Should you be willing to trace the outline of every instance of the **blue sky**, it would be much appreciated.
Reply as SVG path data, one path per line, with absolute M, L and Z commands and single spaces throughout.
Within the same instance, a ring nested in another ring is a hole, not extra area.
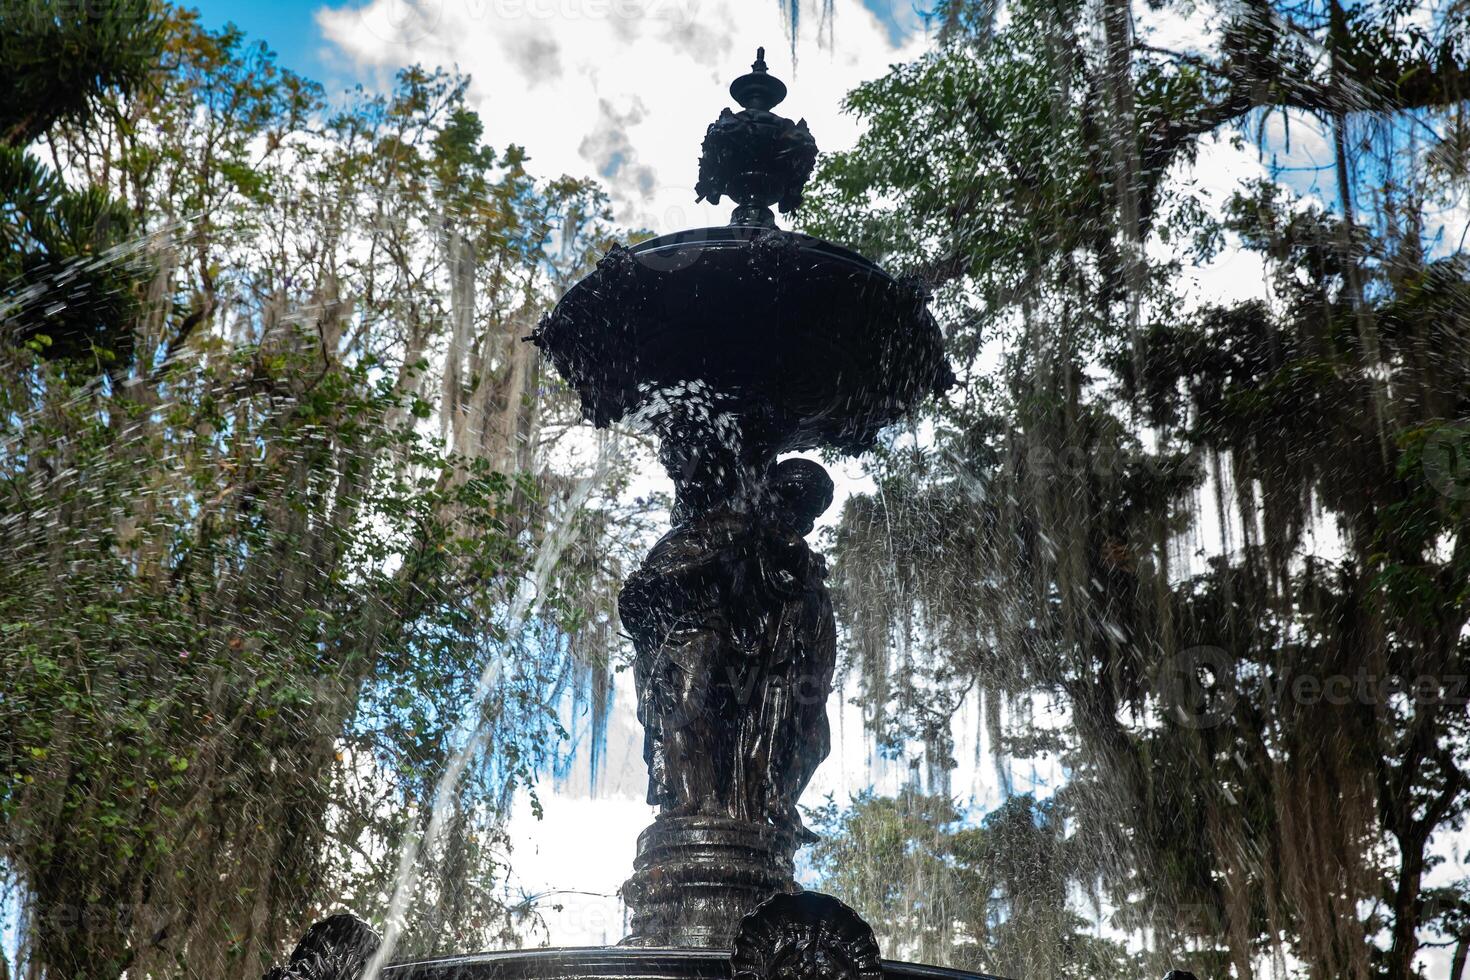
M 344 59 L 331 57 L 332 45 L 323 35 L 316 17 L 317 11 L 325 7 L 341 10 L 361 6 L 364 0 L 324 3 L 307 0 L 198 0 L 192 5 L 198 8 L 206 26 L 217 29 L 230 21 L 246 31 L 250 37 L 265 41 L 275 50 L 282 65 L 327 85 L 329 89 L 347 87 L 357 81 Z M 917 0 L 861 0 L 862 5 L 874 14 L 887 31 L 891 42 L 897 47 L 923 28 Z
M 862 0 L 863 5 L 874 14 L 887 29 L 891 40 L 896 46 L 902 44 L 914 33 L 923 28 L 919 7 L 915 0 Z
M 214 30 L 231 21 L 244 30 L 251 38 L 265 41 L 277 52 L 280 63 L 297 72 L 319 80 L 327 73 L 318 53 L 326 43 L 315 21 L 314 13 L 322 4 L 292 0 L 203 0 L 194 4 L 199 9 L 204 24 Z

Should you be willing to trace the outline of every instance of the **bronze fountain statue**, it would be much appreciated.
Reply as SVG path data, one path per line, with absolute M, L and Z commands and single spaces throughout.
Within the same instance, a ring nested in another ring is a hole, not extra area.
M 804 235 L 778 230 L 771 208 L 796 209 L 817 151 L 807 125 L 774 114 L 786 87 L 767 72 L 762 50 L 751 70 L 729 87 L 742 111 L 724 110 L 705 135 L 697 191 L 716 204 L 726 195 L 737 203 L 731 226 L 672 234 L 609 254 L 591 275 L 571 289 L 532 338 L 580 394 L 587 418 L 599 425 L 634 418 L 653 429 L 676 492 L 673 527 L 625 584 L 618 610 L 636 648 L 635 676 L 650 779 L 648 798 L 661 812 L 640 838 L 634 873 L 622 892 L 633 916 L 629 945 L 729 948 L 742 916 L 774 893 L 795 893 L 793 853 L 808 839 L 796 803 L 830 744 L 825 710 L 836 660 L 836 634 L 823 561 L 803 539 L 832 500 L 832 480 L 818 463 L 780 453 L 823 446 L 857 454 L 871 447 L 879 431 L 952 382 L 939 333 L 918 283 L 896 281 L 855 253 Z
M 830 746 L 826 709 L 836 661 L 836 632 L 823 559 L 804 540 L 833 499 L 833 482 L 819 463 L 782 453 L 822 448 L 855 455 L 871 448 L 881 430 L 954 382 L 922 282 L 894 278 L 847 248 L 777 228 L 772 208 L 796 210 L 818 150 L 806 125 L 774 114 L 787 89 L 767 71 L 762 48 L 751 70 L 729 86 L 742 111 L 724 110 L 706 132 L 699 170 L 699 198 L 736 202 L 731 225 L 679 232 L 609 251 L 592 273 L 569 290 L 531 338 L 581 398 L 586 418 L 601 428 L 623 420 L 651 427 L 676 493 L 671 528 L 624 585 L 619 614 L 635 646 L 634 672 L 648 773 L 648 801 L 660 810 L 638 841 L 633 873 L 623 890 L 633 929 L 618 947 L 487 953 L 394 965 L 383 974 L 396 980 L 604 978 L 650 980 L 976 980 L 976 974 L 881 960 L 872 931 L 854 911 L 832 897 L 804 891 L 794 881 L 794 852 L 813 838 L 800 819 L 796 803 Z M 335 916 L 316 925 L 273 980 L 357 980 L 378 941 L 368 926 L 349 916 Z

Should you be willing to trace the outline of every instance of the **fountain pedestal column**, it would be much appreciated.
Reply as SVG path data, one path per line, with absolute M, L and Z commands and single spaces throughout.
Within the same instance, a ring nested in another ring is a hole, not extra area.
M 737 412 L 739 401 L 698 385 L 681 385 L 674 397 L 651 396 L 648 418 L 661 439 L 661 456 L 677 488 L 673 526 L 628 580 L 619 598 L 620 617 L 635 646 L 634 674 L 649 774 L 647 801 L 660 807 L 660 816 L 639 838 L 634 874 L 622 891 L 632 915 L 632 932 L 624 944 L 728 949 L 741 917 L 774 893 L 798 891 L 793 874 L 794 852 L 811 837 L 800 821 L 796 802 L 830 745 L 825 709 L 836 661 L 835 627 L 823 561 L 803 539 L 832 500 L 832 482 L 820 465 L 802 458 L 776 462 L 768 444 L 756 436 L 760 422 Z
M 775 893 L 796 893 L 793 857 L 800 842 L 791 831 L 723 818 L 697 817 L 661 817 L 640 834 L 633 875 L 623 887 L 623 896 L 632 911 L 631 933 L 623 945 L 729 949 L 742 916 Z

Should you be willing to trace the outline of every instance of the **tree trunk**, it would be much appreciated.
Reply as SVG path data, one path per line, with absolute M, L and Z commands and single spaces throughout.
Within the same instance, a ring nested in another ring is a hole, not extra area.
M 1416 830 L 1399 838 L 1401 851 L 1400 868 L 1393 901 L 1394 918 L 1391 931 L 1391 945 L 1385 960 L 1385 980 L 1414 980 L 1413 962 L 1417 949 L 1418 902 L 1425 863 L 1424 856 L 1427 834 Z

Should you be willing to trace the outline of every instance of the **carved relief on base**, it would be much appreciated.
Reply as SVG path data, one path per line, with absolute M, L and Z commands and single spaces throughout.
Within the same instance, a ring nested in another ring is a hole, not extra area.
M 732 980 L 882 980 L 883 971 L 879 947 L 871 927 L 849 907 L 834 897 L 814 892 L 805 892 L 775 895 L 750 912 L 740 924 L 734 942 L 731 961 Z
M 310 927 L 295 948 L 284 966 L 274 968 L 264 975 L 264 980 L 360 980 L 369 961 L 380 945 L 381 937 L 365 922 L 350 913 L 339 913 L 317 922 Z

